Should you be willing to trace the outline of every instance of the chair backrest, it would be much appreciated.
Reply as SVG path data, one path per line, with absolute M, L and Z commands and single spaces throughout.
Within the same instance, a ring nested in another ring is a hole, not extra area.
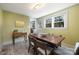
M 39 40 L 39 37 L 38 39 L 34 37 L 33 38 L 30 34 L 29 36 L 29 40 L 30 42 L 34 42 L 36 46 L 36 48 L 41 47 L 39 48 L 45 49 L 47 47 L 47 43 Z
M 39 40 L 38 39 L 34 39 L 36 40 L 36 45 L 37 49 L 38 47 L 42 49 L 46 49 L 47 47 L 47 43 Z
M 34 45 L 36 44 L 36 40 L 30 35 L 28 36 L 29 40 L 29 43 L 30 45 L 32 41 Z
M 38 49 L 36 50 L 40 52 L 39 53 L 47 55 L 47 52 L 48 48 L 47 50 L 48 46 L 47 43 L 39 40 L 38 39 L 34 39 L 36 40 L 36 47 L 34 48 Z

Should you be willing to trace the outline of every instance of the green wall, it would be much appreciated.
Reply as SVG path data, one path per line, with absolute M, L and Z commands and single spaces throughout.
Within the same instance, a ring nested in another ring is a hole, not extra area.
M 3 44 L 5 42 L 11 41 L 12 39 L 12 32 L 14 29 L 18 29 L 19 31 L 28 32 L 29 34 L 29 26 L 28 28 L 29 24 L 29 17 L 27 16 L 22 15 L 10 12 L 4 11 L 3 12 L 3 26 L 2 31 L 3 29 L 2 33 L 3 31 L 2 35 L 3 39 L 2 40 Z M 18 20 L 20 20 L 25 22 L 25 24 L 23 28 L 16 28 L 15 26 L 15 22 Z
M 2 35 L 2 10 L 0 10 L 0 43 L 1 45 Z
M 72 46 L 72 48 L 75 44 L 75 43 L 79 41 L 79 4 L 78 4 L 76 5 L 75 5 L 71 7 L 67 8 L 69 10 L 68 15 L 68 24 L 66 25 L 68 25 L 67 29 L 61 29 L 63 30 L 58 29 L 60 30 L 56 29 L 58 30 L 54 29 L 45 29 L 43 30 L 47 33 L 53 34 L 51 33 L 55 34 L 60 35 L 60 34 L 64 36 L 66 38 L 63 42 L 68 44 Z M 49 15 L 39 18 L 40 19 L 45 18 L 51 15 L 50 13 Z M 52 15 L 54 14 L 53 12 Z

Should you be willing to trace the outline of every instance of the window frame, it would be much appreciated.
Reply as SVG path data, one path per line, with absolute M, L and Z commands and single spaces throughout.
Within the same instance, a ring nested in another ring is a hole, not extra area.
M 68 19 L 68 10 L 63 10 L 63 11 L 56 13 L 51 16 L 51 15 L 48 17 L 44 19 L 44 28 L 49 29 L 67 29 L 68 25 L 68 21 L 67 23 Z M 60 16 L 61 16 L 64 15 L 63 17 L 64 19 L 63 18 L 64 26 L 65 27 L 54 27 L 54 25 L 55 21 L 54 23 L 55 17 Z M 52 20 L 52 27 L 46 27 L 46 20 L 51 18 Z

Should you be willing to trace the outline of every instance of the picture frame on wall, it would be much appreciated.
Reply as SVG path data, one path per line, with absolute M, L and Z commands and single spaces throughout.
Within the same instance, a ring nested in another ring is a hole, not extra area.
M 23 28 L 25 24 L 25 22 L 20 20 L 16 20 L 18 21 L 15 21 L 15 27 L 18 28 Z

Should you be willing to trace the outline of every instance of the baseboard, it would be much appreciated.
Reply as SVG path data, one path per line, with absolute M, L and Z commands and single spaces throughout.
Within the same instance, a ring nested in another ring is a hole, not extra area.
M 73 50 L 74 48 L 74 46 L 63 42 L 62 45 L 63 46 L 68 47 L 68 48 Z
M 0 44 L 0 51 L 1 53 L 2 44 Z

